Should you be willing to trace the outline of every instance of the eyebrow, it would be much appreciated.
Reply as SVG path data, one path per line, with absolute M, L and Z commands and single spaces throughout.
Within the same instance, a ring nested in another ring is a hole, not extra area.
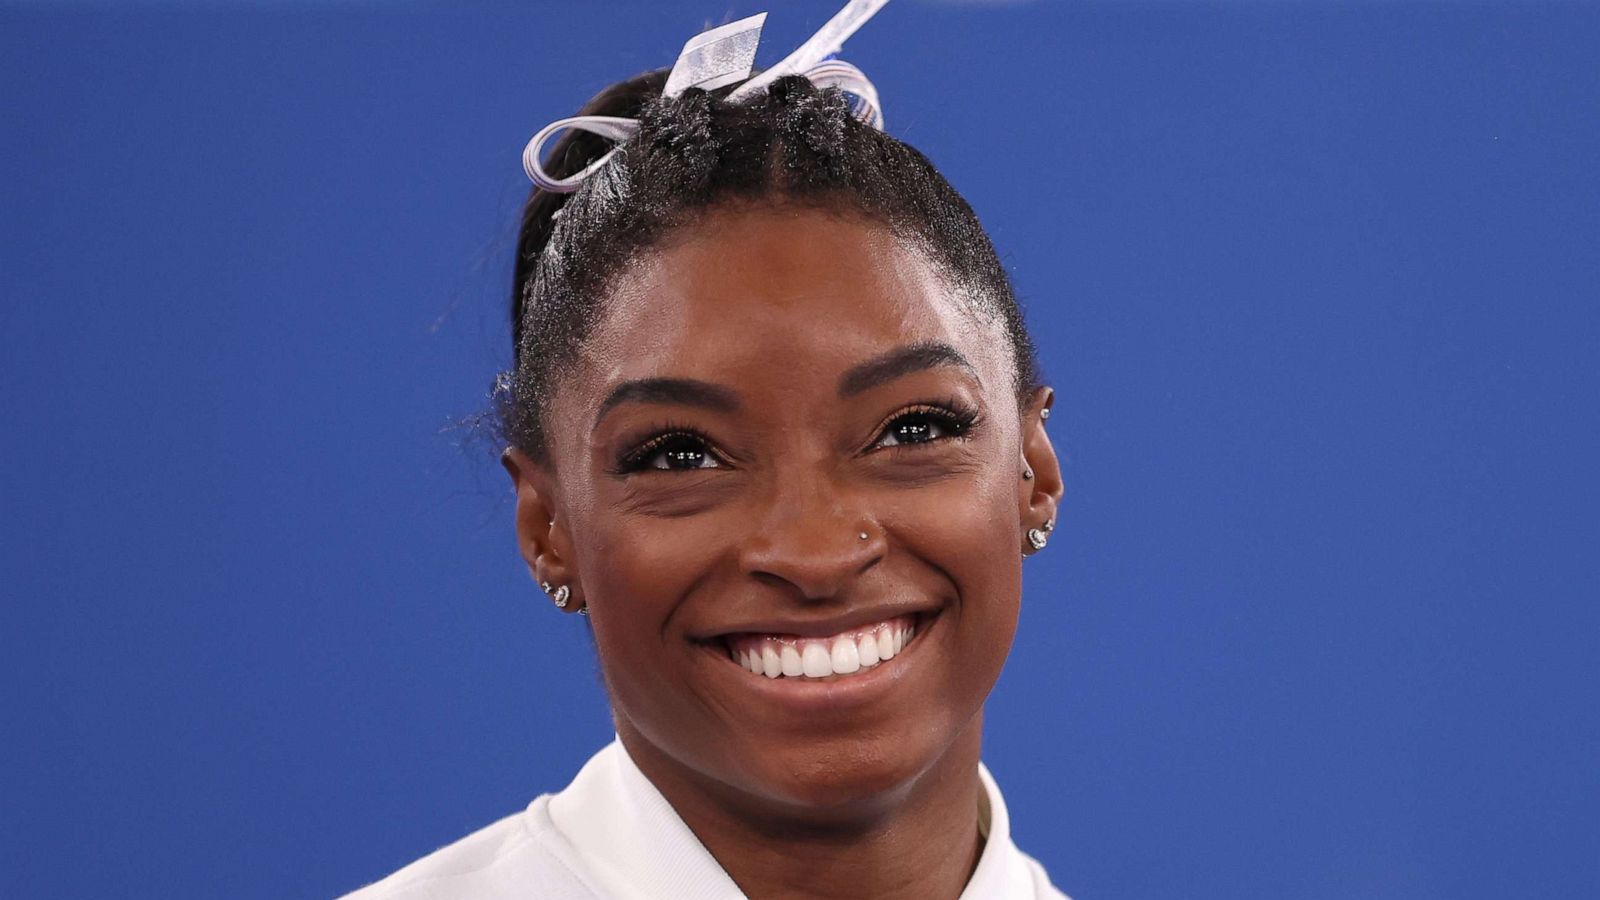
M 909 345 L 892 350 L 852 367 L 840 379 L 837 390 L 840 398 L 848 398 L 890 381 L 913 373 L 943 366 L 954 366 L 966 369 L 981 386 L 982 382 L 972 364 L 952 346 L 942 342 L 930 341 Z
M 602 402 L 596 415 L 593 428 L 597 428 L 601 421 L 610 410 L 620 404 L 629 402 L 686 405 L 722 412 L 735 412 L 740 405 L 737 395 L 729 388 L 708 382 L 693 379 L 657 377 L 631 380 L 621 383 L 610 392 Z
M 854 366 L 841 376 L 837 390 L 841 398 L 851 397 L 893 380 L 913 373 L 943 366 L 955 366 L 966 370 L 982 384 L 972 364 L 952 346 L 942 342 L 923 342 L 894 349 Z M 592 428 L 597 428 L 608 412 L 618 405 L 629 402 L 684 405 L 720 412 L 736 412 L 741 405 L 736 392 L 724 386 L 696 379 L 653 377 L 622 382 L 610 391 L 599 406 Z

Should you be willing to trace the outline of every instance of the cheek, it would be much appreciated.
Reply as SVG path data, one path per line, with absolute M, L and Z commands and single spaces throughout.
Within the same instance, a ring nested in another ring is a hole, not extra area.
M 910 551 L 947 570 L 954 579 L 973 578 L 986 582 L 996 578 L 1015 578 L 1020 568 L 1020 547 L 1017 543 L 1017 512 L 1015 488 L 1009 478 L 993 470 L 914 490 L 886 495 L 881 504 L 880 520 Z
M 955 479 L 946 485 L 909 492 L 885 504 L 882 524 L 894 533 L 906 552 L 942 574 L 956 593 L 958 602 L 953 611 L 959 619 L 962 644 L 980 652 L 992 651 L 1003 661 L 1015 627 L 1020 600 L 1022 555 L 1018 527 L 1015 487 L 1008 473 L 993 471 L 966 479 Z
M 932 728 L 930 742 L 938 744 L 952 731 L 962 729 L 981 708 L 1000 678 L 1016 632 L 1020 603 L 1022 554 L 1019 534 L 1016 487 L 1008 471 L 986 470 L 963 479 L 906 493 L 885 506 L 885 527 L 896 533 L 903 558 L 899 563 L 925 583 L 930 570 L 952 595 L 929 636 L 944 658 L 930 673 L 933 700 L 923 709 L 939 709 L 942 715 L 923 714 L 918 720 Z
M 728 537 L 726 527 L 718 527 L 718 517 L 698 516 L 676 519 L 612 516 L 604 533 L 594 533 L 579 560 L 587 595 L 606 612 L 625 613 L 629 621 L 640 628 L 663 628 L 676 603 L 715 559 Z
M 681 664 L 685 649 L 681 636 L 672 637 L 674 617 L 682 600 L 714 565 L 714 556 L 725 537 L 711 532 L 710 523 L 694 517 L 680 520 L 648 520 L 613 515 L 605 532 L 590 532 L 579 556 L 586 602 L 593 606 L 592 621 L 601 667 L 614 700 L 625 707 L 665 708 L 678 704 L 680 692 L 661 673 Z

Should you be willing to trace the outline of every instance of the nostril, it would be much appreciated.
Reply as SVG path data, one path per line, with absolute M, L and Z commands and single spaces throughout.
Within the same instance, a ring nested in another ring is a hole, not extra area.
M 766 584 L 784 584 L 811 600 L 827 599 L 845 590 L 852 581 L 871 568 L 883 555 L 882 533 L 870 526 L 843 527 L 837 518 L 827 517 L 810 525 L 798 518 L 750 534 L 739 551 L 740 566 L 745 573 Z

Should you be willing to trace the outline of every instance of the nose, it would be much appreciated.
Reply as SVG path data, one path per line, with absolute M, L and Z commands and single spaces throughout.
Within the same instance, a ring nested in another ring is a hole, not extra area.
M 744 572 L 760 581 L 787 586 L 807 601 L 825 601 L 845 593 L 852 582 L 882 559 L 887 544 L 883 533 L 859 503 L 849 502 L 825 479 L 780 479 L 781 484 L 772 491 L 751 523 L 750 531 L 740 548 L 740 563 Z

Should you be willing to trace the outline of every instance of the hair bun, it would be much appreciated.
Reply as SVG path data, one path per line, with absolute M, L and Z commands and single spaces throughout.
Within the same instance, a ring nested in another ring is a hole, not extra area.
M 768 89 L 768 102 L 774 109 L 776 130 L 793 152 L 801 149 L 830 170 L 839 160 L 840 151 L 846 146 L 847 122 L 852 119 L 849 103 L 838 88 L 819 88 L 803 75 L 790 75 L 776 79 Z
M 701 88 L 688 88 L 676 97 L 662 97 L 645 105 L 639 115 L 641 138 L 657 149 L 667 149 L 680 154 L 688 150 L 707 146 L 713 141 L 713 97 Z

